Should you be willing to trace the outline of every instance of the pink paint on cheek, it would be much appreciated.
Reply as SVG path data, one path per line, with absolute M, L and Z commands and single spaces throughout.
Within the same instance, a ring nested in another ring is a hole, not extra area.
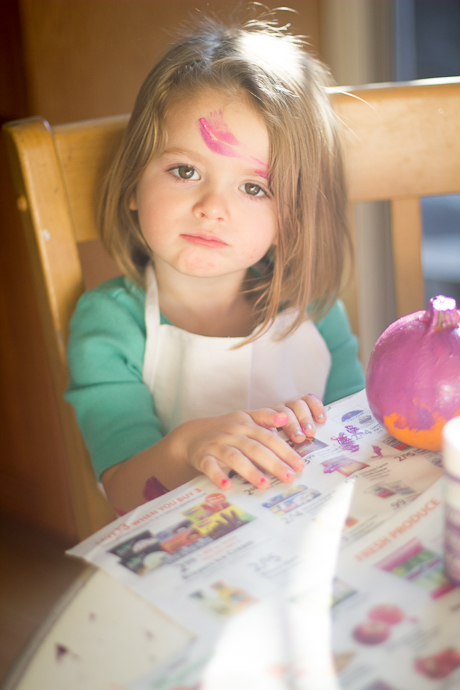
M 152 476 L 147 481 L 144 487 L 143 496 L 147 501 L 152 500 L 159 497 L 163 495 L 169 491 L 156 477 Z
M 255 170 L 254 173 L 265 179 L 268 179 L 268 173 L 264 171 L 260 170 Z

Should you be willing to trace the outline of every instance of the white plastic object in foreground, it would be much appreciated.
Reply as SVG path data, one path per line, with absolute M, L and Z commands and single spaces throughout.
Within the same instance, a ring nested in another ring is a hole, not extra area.
M 446 423 L 443 429 L 443 461 L 445 472 L 445 546 L 444 560 L 446 573 L 453 582 L 460 585 L 460 417 L 455 417 Z

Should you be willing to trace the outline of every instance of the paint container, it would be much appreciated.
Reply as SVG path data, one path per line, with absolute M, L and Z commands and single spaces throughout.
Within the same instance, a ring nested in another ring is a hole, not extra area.
M 445 528 L 444 551 L 444 565 L 446 574 L 455 584 L 460 585 L 460 417 L 455 417 L 446 423 L 443 429 L 443 460 L 445 475 Z

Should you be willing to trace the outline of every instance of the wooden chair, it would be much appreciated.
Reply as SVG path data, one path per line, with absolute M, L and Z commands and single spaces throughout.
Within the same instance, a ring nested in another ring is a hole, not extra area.
M 83 539 L 113 518 L 114 514 L 98 489 L 87 452 L 77 427 L 72 410 L 62 397 L 67 385 L 66 349 L 69 321 L 77 301 L 85 288 L 82 257 L 95 250 L 110 274 L 97 241 L 96 213 L 98 184 L 107 169 L 127 122 L 126 116 L 52 127 L 39 117 L 9 123 L 4 128 L 10 154 L 18 205 L 27 241 L 66 445 L 66 460 L 79 536 Z M 398 317 L 424 307 L 423 280 L 421 264 L 421 229 L 420 196 L 460 193 L 460 77 L 403 84 L 388 84 L 332 90 L 333 104 L 344 125 L 346 163 L 351 203 L 358 201 L 391 200 L 392 244 L 396 313 Z M 354 283 L 345 298 L 354 329 L 359 329 Z

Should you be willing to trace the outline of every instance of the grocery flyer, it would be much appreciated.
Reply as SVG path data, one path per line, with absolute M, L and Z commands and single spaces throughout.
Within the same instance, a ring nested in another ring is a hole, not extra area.
M 152 669 L 152 674 L 132 686 L 134 690 L 157 687 L 166 690 L 222 690 L 236 687 L 266 690 L 288 688 L 371 690 L 423 690 L 424 685 L 398 685 L 378 674 L 401 630 L 409 637 L 415 634 L 412 620 L 441 611 L 457 593 L 443 575 L 441 499 L 439 495 L 443 471 L 440 454 L 408 447 L 388 435 L 371 414 L 364 391 L 327 407 L 327 423 L 318 427 L 315 439 L 295 446 L 304 461 L 304 468 L 289 485 L 272 478 L 268 490 L 257 489 L 232 472 L 232 488 L 224 493 L 202 476 L 123 516 L 69 552 L 106 570 L 186 629 L 195 639 L 173 663 L 173 667 Z M 419 642 L 419 682 L 424 683 L 431 663 L 455 667 L 456 654 Z M 419 513 L 425 515 L 410 529 L 399 525 L 411 520 Z M 397 624 L 378 619 L 383 617 L 402 616 Z M 410 643 L 402 654 L 412 670 L 408 658 Z M 375 596 L 384 587 L 385 601 Z M 244 670 L 235 662 L 236 658 L 244 661 Z M 432 525 L 433 534 L 420 526 Z

